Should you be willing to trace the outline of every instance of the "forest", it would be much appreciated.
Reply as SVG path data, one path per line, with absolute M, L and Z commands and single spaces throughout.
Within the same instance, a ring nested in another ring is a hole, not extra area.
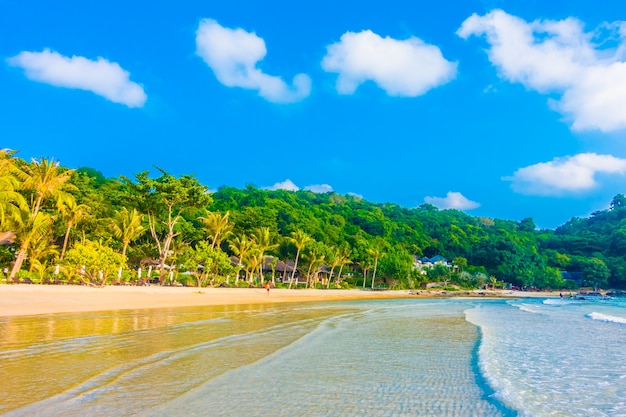
M 155 176 L 144 170 L 131 177 L 107 178 L 92 168 L 69 169 L 48 158 L 22 160 L 15 151 L 0 150 L 0 263 L 7 282 L 64 283 L 73 282 L 94 285 L 137 283 L 147 278 L 164 285 L 227 286 L 261 285 L 270 280 L 275 286 L 325 288 L 416 288 L 429 282 L 440 282 L 450 289 L 512 286 L 542 289 L 570 289 L 584 287 L 626 289 L 626 198 L 621 193 L 613 198 L 607 210 L 595 212 L 587 218 L 573 218 L 554 230 L 538 229 L 531 217 L 518 221 L 477 217 L 455 210 L 440 210 L 428 203 L 415 208 L 369 202 L 357 196 L 305 191 L 266 190 L 249 185 L 242 189 L 224 186 L 213 193 L 192 175 L 175 176 L 157 167 Z M 416 267 L 416 259 L 439 255 L 450 261 L 427 268 Z

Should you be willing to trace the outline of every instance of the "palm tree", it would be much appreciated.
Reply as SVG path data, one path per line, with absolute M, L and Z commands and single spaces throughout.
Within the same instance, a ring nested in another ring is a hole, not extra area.
M 28 250 L 28 257 L 30 265 L 29 272 L 38 271 L 40 275 L 44 272 L 46 265 L 45 259 L 59 255 L 58 246 L 53 243 L 48 237 L 47 235 L 42 235 L 34 242 L 30 246 Z
M 231 234 L 233 225 L 229 220 L 229 210 L 223 216 L 218 212 L 209 212 L 207 209 L 207 217 L 199 217 L 199 219 L 203 224 L 203 229 L 208 233 L 212 248 L 219 247 L 221 243 L 227 236 Z
M 300 254 L 302 250 L 312 239 L 311 237 L 300 229 L 296 229 L 295 231 L 291 233 L 291 237 L 289 239 L 296 247 L 297 251 L 293 269 L 289 285 L 289 289 L 291 289 L 294 279 L 297 268 L 298 263 Z
M 63 260 L 66 250 L 71 228 L 86 217 L 90 210 L 90 206 L 83 204 L 77 204 L 73 197 L 62 202 L 58 207 L 62 218 L 66 221 L 67 225 L 62 248 L 59 260 Z
M 262 285 L 264 281 L 262 270 L 264 262 L 265 254 L 270 251 L 278 247 L 278 244 L 271 243 L 271 236 L 269 226 L 264 228 L 258 228 L 252 238 L 256 246 L 259 256 L 261 260 L 258 266 L 259 278 Z
M 48 234 L 53 221 L 54 217 L 39 211 L 35 217 L 31 217 L 30 210 L 22 210 L 21 215 L 15 229 L 16 237 L 16 241 L 20 243 L 16 255 L 16 259 L 10 274 L 10 278 L 14 278 L 16 274 L 20 271 L 22 265 L 28 254 L 31 245 Z
M 29 207 L 24 207 L 14 214 L 14 218 L 16 238 L 20 245 L 16 254 L 16 259 L 11 272 L 11 278 L 15 277 L 27 256 L 29 247 L 37 238 L 42 231 L 47 231 L 54 218 L 39 211 L 45 198 L 50 197 L 59 203 L 73 198 L 65 190 L 74 188 L 66 183 L 71 177 L 73 170 L 60 170 L 58 162 L 42 158 L 38 160 L 33 160 L 30 164 L 22 162 L 15 166 L 13 172 L 21 182 L 21 190 L 33 190 Z
M 255 250 L 249 254 L 247 259 L 250 271 L 250 276 L 252 277 L 257 269 L 262 270 L 263 264 L 263 257 L 260 251 L 256 247 Z M 262 274 L 260 284 L 263 284 L 262 278 Z
M 243 261 L 246 256 L 252 251 L 254 246 L 254 242 L 249 239 L 245 234 L 241 236 L 236 236 L 229 241 L 229 247 L 234 254 L 239 260 L 239 264 L 240 268 L 243 267 Z M 237 284 L 239 279 L 239 272 L 234 283 Z M 246 280 L 249 278 L 246 272 Z
M 110 223 L 115 237 L 121 240 L 123 245 L 122 251 L 122 255 L 126 255 L 127 248 L 131 242 L 139 238 L 146 230 L 142 223 L 144 216 L 135 209 L 130 210 L 124 206 L 121 210 L 115 212 L 115 214 Z
M 28 209 L 27 203 L 24 197 L 18 191 L 22 182 L 18 179 L 20 171 L 12 157 L 13 153 L 5 150 L 0 150 L 0 232 L 5 231 L 10 231 L 13 225 L 20 215 L 20 210 Z
M 21 170 L 24 180 L 22 184 L 22 189 L 27 190 L 32 190 L 34 193 L 31 203 L 32 212 L 31 216 L 35 218 L 40 210 L 42 202 L 45 198 L 50 197 L 56 201 L 69 199 L 70 195 L 64 191 L 75 187 L 66 184 L 75 170 L 60 170 L 59 163 L 51 159 L 40 158 L 39 160 L 33 159 L 31 164 L 23 164 Z
M 179 261 L 185 250 L 191 246 L 190 243 L 182 239 L 174 239 L 170 247 L 170 277 L 174 280 L 178 278 L 178 269 Z
M 325 257 L 315 245 L 306 255 L 306 258 L 309 264 L 309 267 L 307 273 L 307 287 L 312 288 L 317 280 L 317 277 L 319 273 L 319 269 Z
M 492 289 L 494 289 L 494 291 L 498 282 L 496 277 L 492 276 L 489 277 L 489 282 L 491 285 Z
M 339 284 L 341 282 L 341 278 L 343 267 L 352 263 L 352 262 L 349 258 L 351 254 L 351 250 L 349 248 L 345 247 L 341 251 L 339 263 L 340 268 L 336 280 Z
M 367 277 L 367 273 L 371 267 L 371 260 L 367 258 L 366 258 L 361 261 L 360 260 L 361 267 L 363 271 L 363 289 L 365 289 Z
M 371 288 L 373 289 L 374 287 L 376 275 L 378 260 L 384 255 L 382 251 L 379 247 L 371 247 L 373 248 L 369 248 L 367 252 L 374 262 L 374 266 L 373 275 L 371 283 Z
M 333 246 L 331 247 L 330 248 L 330 253 L 332 261 L 331 265 L 330 274 L 328 278 L 327 285 L 327 289 L 329 289 L 332 278 L 334 271 L 335 268 L 339 265 L 340 261 L 341 251 L 340 249 Z

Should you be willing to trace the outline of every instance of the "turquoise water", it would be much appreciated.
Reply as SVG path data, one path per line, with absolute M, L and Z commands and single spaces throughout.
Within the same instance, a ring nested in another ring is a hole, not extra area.
M 9 416 L 131 416 L 626 416 L 626 338 L 626 303 L 618 301 L 520 299 L 516 300 L 404 300 L 189 308 L 5 318 L 0 321 L 0 375 L 6 394 L 0 401 L 0 413 Z

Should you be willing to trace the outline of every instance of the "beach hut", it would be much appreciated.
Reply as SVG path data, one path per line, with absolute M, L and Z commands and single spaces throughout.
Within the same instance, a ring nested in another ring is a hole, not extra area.
M 0 245 L 4 245 L 3 246 L 12 244 L 15 242 L 15 238 L 16 236 L 14 232 L 8 231 L 10 232 L 0 232 Z

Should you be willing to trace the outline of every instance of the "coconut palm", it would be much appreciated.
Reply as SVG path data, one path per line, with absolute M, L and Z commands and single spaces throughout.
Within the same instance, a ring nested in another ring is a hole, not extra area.
M 19 245 L 16 255 L 16 259 L 10 274 L 10 278 L 14 278 L 17 273 L 19 272 L 24 261 L 27 257 L 31 245 L 48 234 L 54 218 L 46 213 L 38 212 L 36 216 L 32 217 L 30 210 L 22 210 L 14 231 L 16 235 L 16 240 Z
M 365 258 L 359 262 L 363 271 L 363 289 L 365 289 L 368 271 L 371 269 L 372 265 L 371 266 L 371 261 L 369 258 Z
M 139 238 L 147 229 L 142 225 L 143 217 L 136 209 L 129 210 L 128 208 L 124 207 L 120 210 L 115 212 L 110 224 L 112 228 L 114 236 L 122 241 L 123 246 L 122 251 L 122 255 L 126 255 L 127 248 L 131 242 Z
M 295 231 L 291 233 L 291 237 L 289 239 L 296 247 L 297 253 L 296 251 L 296 256 L 292 273 L 289 285 L 289 289 L 291 289 L 294 279 L 297 268 L 298 263 L 300 254 L 302 250 L 312 239 L 311 237 L 300 229 L 296 229 Z
M 42 274 L 46 268 L 46 260 L 59 255 L 58 246 L 51 241 L 47 234 L 41 236 L 31 244 L 28 250 L 29 268 L 29 272 L 33 272 L 36 271 Z
M 20 210 L 27 209 L 27 203 L 23 196 L 18 191 L 22 182 L 18 179 L 20 171 L 12 157 L 13 153 L 5 150 L 0 150 L 0 231 L 10 231 L 13 225 L 20 215 Z
M 317 246 L 313 246 L 313 247 L 307 254 L 306 252 L 305 258 L 308 262 L 309 266 L 307 273 L 307 287 L 312 288 L 316 283 L 319 272 L 320 267 L 325 259 L 325 255 L 321 252 Z
M 34 219 L 38 213 L 45 198 L 51 198 L 56 201 L 65 200 L 71 197 L 66 191 L 75 187 L 66 184 L 75 170 L 63 170 L 59 167 L 59 163 L 51 159 L 40 158 L 39 160 L 33 159 L 30 164 L 24 163 L 20 168 L 23 180 L 22 189 L 27 190 L 32 190 L 34 194 L 31 201 L 31 215 Z
M 264 280 L 262 271 L 265 254 L 270 251 L 278 247 L 278 244 L 271 243 L 271 236 L 269 226 L 264 228 L 258 228 L 255 232 L 252 238 L 256 246 L 257 251 L 261 261 L 258 267 L 259 276 L 261 284 L 263 284 Z
M 62 219 L 66 221 L 67 225 L 62 248 L 59 260 L 63 260 L 66 251 L 70 233 L 72 227 L 85 218 L 89 214 L 90 208 L 88 205 L 82 204 L 77 204 L 73 197 L 62 202 L 58 207 Z
M 252 252 L 248 254 L 247 261 L 249 268 L 250 272 L 250 276 L 254 275 L 254 273 L 257 269 L 262 271 L 263 263 L 264 259 L 260 251 L 256 247 Z M 260 285 L 263 285 L 262 275 L 261 273 Z M 246 274 L 248 277 L 248 270 Z
M 254 242 L 249 239 L 246 234 L 241 236 L 236 236 L 229 241 L 229 247 L 234 254 L 238 259 L 240 268 L 243 268 L 243 264 L 244 260 L 249 253 L 253 250 L 254 246 Z M 237 284 L 239 279 L 239 272 L 234 283 Z M 246 273 L 246 281 L 248 278 L 247 271 Z
M 341 260 L 341 253 L 342 253 L 341 249 L 340 249 L 333 246 L 331 247 L 330 248 L 330 255 L 331 265 L 330 274 L 328 278 L 327 285 L 327 289 L 329 289 L 335 268 L 340 264 Z
M 341 250 L 339 265 L 340 267 L 336 280 L 339 284 L 341 281 L 341 277 L 344 266 L 351 264 L 352 262 L 349 258 L 351 254 L 351 250 L 349 248 L 345 247 Z
M 233 226 L 229 219 L 229 210 L 223 216 L 218 212 L 209 212 L 207 209 L 206 213 L 207 213 L 206 217 L 199 217 L 199 219 L 203 224 L 203 229 L 209 234 L 209 238 L 211 241 L 211 248 L 219 247 L 222 241 L 232 233 L 232 228 Z
M 373 247 L 368 249 L 368 254 L 372 259 L 374 263 L 373 268 L 373 275 L 371 283 L 371 288 L 374 288 L 375 280 L 376 276 L 377 266 L 379 259 L 384 255 L 382 251 L 379 247 Z

